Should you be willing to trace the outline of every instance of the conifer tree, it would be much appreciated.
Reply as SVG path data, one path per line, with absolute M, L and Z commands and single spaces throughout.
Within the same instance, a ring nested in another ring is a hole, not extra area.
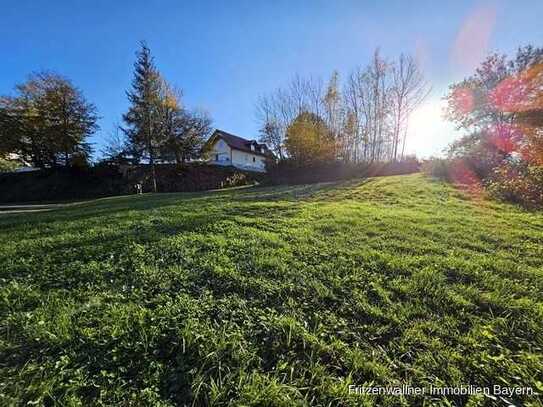
M 150 50 L 143 41 L 137 55 L 137 59 L 134 65 L 134 76 L 131 90 L 126 93 L 131 105 L 128 112 L 122 117 L 126 125 L 123 129 L 127 137 L 131 152 L 134 158 L 146 158 L 151 166 L 153 187 L 153 191 L 157 192 L 157 186 L 155 166 L 156 155 L 161 143 L 161 88 L 162 80 L 153 60 Z

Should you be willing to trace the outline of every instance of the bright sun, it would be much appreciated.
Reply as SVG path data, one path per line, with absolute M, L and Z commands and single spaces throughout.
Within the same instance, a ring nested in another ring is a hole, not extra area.
M 442 106 L 438 103 L 425 103 L 415 110 L 411 116 L 409 125 L 413 134 L 422 134 L 426 135 L 433 132 L 438 131 L 443 122 L 442 115 Z
M 455 133 L 454 126 L 443 117 L 443 110 L 446 105 L 445 101 L 438 98 L 433 98 L 428 100 L 413 112 L 409 120 L 409 128 L 405 151 L 408 154 L 416 154 L 419 158 L 428 156 L 441 154 L 442 150 L 453 140 Z

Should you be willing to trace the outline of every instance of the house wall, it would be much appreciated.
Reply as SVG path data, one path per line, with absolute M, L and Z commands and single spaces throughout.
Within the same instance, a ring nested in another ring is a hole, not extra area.
M 265 170 L 265 158 L 261 156 L 233 149 L 232 152 L 232 161 L 233 165 L 241 167 L 249 167 L 256 168 L 261 170 Z
M 225 141 L 219 138 L 215 142 L 212 146 L 209 153 L 209 159 L 211 162 L 223 165 L 232 165 L 244 169 L 255 169 L 261 171 L 265 171 L 265 158 L 259 155 L 233 149 L 228 146 Z
M 210 150 L 210 157 L 209 157 L 211 161 L 220 163 L 225 165 L 231 163 L 231 148 L 221 139 L 217 139 Z

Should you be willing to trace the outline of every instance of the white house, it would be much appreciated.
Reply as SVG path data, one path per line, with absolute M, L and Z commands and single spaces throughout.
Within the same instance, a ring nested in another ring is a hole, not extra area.
M 274 159 L 273 153 L 269 150 L 265 144 L 261 144 L 253 140 L 248 140 L 217 129 L 206 143 L 208 162 L 212 164 L 223 165 L 230 165 L 245 170 L 252 171 L 265 172 L 265 166 L 266 160 Z

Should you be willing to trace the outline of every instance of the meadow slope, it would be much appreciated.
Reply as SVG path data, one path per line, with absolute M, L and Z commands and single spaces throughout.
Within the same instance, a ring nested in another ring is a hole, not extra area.
M 263 188 L 193 194 L 163 194 L 109 198 L 43 213 L 0 215 L 0 404 L 75 405 L 323 405 L 416 405 L 434 403 L 444 405 L 504 405 L 502 400 L 482 396 L 410 397 L 349 395 L 348 384 L 409 384 L 415 386 L 493 385 L 528 386 L 543 393 L 543 215 L 503 204 L 470 199 L 448 185 L 411 175 L 323 185 Z M 541 405 L 537 396 L 511 398 L 516 404 Z

